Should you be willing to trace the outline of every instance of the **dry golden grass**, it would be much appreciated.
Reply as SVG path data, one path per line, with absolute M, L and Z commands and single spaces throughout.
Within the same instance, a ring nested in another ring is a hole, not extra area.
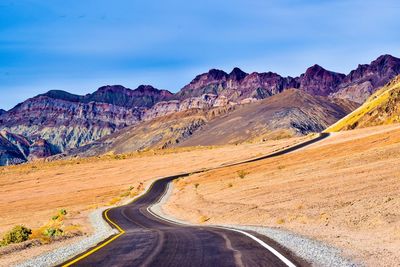
M 279 227 L 321 240 L 341 248 L 355 258 L 363 260 L 370 266 L 397 266 L 400 260 L 400 125 L 395 125 L 362 129 L 335 134 L 331 137 L 302 150 L 282 156 L 240 166 L 230 167 L 188 177 L 175 185 L 173 194 L 165 207 L 165 211 L 181 219 L 198 223 L 198 218 L 206 213 L 209 220 L 204 223 L 245 224 Z M 250 172 L 245 179 L 238 178 L 238 171 Z M 196 189 L 193 184 L 201 184 Z

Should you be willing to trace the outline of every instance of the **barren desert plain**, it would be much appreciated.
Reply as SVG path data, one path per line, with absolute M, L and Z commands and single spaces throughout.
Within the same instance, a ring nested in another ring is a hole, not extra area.
M 214 224 L 236 224 L 276 227 L 289 230 L 327 243 L 342 249 L 344 254 L 358 262 L 371 266 L 397 266 L 400 260 L 400 167 L 398 163 L 400 159 L 400 125 L 374 127 L 335 133 L 329 138 L 297 152 L 253 163 L 197 174 L 175 182 L 172 196 L 164 207 L 165 212 L 179 219 L 195 223 Z
M 274 158 L 192 175 L 174 182 L 173 194 L 163 208 L 166 213 L 177 218 L 197 224 L 218 224 L 255 225 L 281 228 L 318 240 L 342 249 L 346 256 L 370 266 L 394 266 L 399 262 L 400 230 L 400 168 L 397 163 L 400 159 L 400 125 L 390 125 L 334 133 L 328 138 L 296 152 Z M 1 230 L 4 231 L 16 224 L 23 224 L 35 229 L 44 224 L 60 207 L 68 210 L 64 223 L 65 227 L 73 225 L 81 232 L 88 234 L 91 230 L 87 218 L 88 213 L 98 207 L 110 205 L 125 201 L 142 190 L 158 177 L 184 172 L 190 172 L 203 168 L 210 168 L 267 154 L 311 138 L 305 137 L 266 142 L 259 144 L 245 144 L 234 146 L 184 148 L 161 151 L 151 151 L 123 156 L 110 155 L 96 158 L 39 162 L 18 166 L 2 167 L 0 176 L 2 197 L 0 206 Z M 63 241 L 15 252 L 13 257 L 1 257 L 0 264 L 6 266 L 72 241 L 67 239 Z
M 265 142 L 260 144 L 247 144 L 216 147 L 203 147 L 181 148 L 157 151 L 150 151 L 128 155 L 109 155 L 101 157 L 64 160 L 49 162 L 35 162 L 18 166 L 0 167 L 0 192 L 2 196 L 0 200 L 0 233 L 7 231 L 15 225 L 22 224 L 33 229 L 39 229 L 44 225 L 62 208 L 66 209 L 68 213 L 63 222 L 63 227 L 68 227 L 88 235 L 91 231 L 87 215 L 98 207 L 109 206 L 122 203 L 146 188 L 151 182 L 160 177 L 186 172 L 191 172 L 205 168 L 210 168 L 261 156 L 309 139 L 311 136 Z M 7 266 L 11 263 L 15 263 L 63 245 L 64 242 L 72 242 L 67 240 L 62 242 L 23 250 L 15 253 L 0 256 L 0 266 Z

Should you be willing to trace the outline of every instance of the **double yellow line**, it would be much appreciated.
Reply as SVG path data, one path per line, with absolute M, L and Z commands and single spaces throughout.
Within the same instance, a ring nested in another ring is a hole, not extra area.
M 112 208 L 108 209 L 104 212 L 104 216 L 108 222 L 114 226 L 119 232 L 119 233 L 110 239 L 103 243 L 99 245 L 98 245 L 86 253 L 62 265 L 62 267 L 68 267 L 87 257 L 92 254 L 109 244 L 119 237 L 125 233 L 125 231 L 117 224 L 108 217 L 108 212 Z M 131 201 L 130 202 L 123 205 L 122 206 L 128 205 L 133 203 L 142 198 L 145 194 L 151 190 L 154 185 L 158 180 L 154 180 L 156 181 L 153 181 L 149 188 L 141 195 Z

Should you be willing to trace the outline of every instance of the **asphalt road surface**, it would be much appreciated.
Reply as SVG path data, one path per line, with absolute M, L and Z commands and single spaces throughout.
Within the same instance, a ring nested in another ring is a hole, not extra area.
M 65 263 L 64 266 L 175 266 L 183 267 L 188 266 L 288 266 L 288 262 L 284 262 L 268 249 L 260 243 L 242 233 L 226 229 L 204 226 L 192 226 L 177 224 L 158 217 L 149 212 L 148 208 L 159 201 L 167 189 L 168 183 L 177 178 L 186 176 L 190 174 L 183 174 L 164 178 L 156 181 L 146 193 L 135 201 L 127 205 L 110 209 L 104 215 L 111 225 L 123 231 L 117 237 L 113 236 L 84 253 Z M 248 233 L 271 246 L 286 260 L 296 266 L 307 266 L 307 263 L 293 256 L 291 252 L 284 249 L 264 236 L 249 232 Z M 319 141 L 325 138 L 330 134 L 322 134 L 318 137 L 309 141 L 272 154 L 240 163 L 236 163 L 229 166 L 251 162 L 285 154 Z

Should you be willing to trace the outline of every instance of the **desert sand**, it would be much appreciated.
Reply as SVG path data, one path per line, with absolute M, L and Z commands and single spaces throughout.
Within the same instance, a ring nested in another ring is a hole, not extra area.
M 259 144 L 247 144 L 218 147 L 196 147 L 144 152 L 121 156 L 106 156 L 99 158 L 64 160 L 49 162 L 40 162 L 0 168 L 0 193 L 2 197 L 0 201 L 0 235 L 16 224 L 23 224 L 33 229 L 37 228 L 48 222 L 58 209 L 65 208 L 68 212 L 65 221 L 65 225 L 72 225 L 85 233 L 90 233 L 91 229 L 87 220 L 88 214 L 96 208 L 129 200 L 128 188 L 133 187 L 130 193 L 138 193 L 157 178 L 184 172 L 191 172 L 199 169 L 213 167 L 267 154 L 310 138 L 310 136 L 266 142 Z M 22 252 L 1 257 L 0 266 L 38 254 L 59 245 L 48 245 Z
M 201 174 L 197 174 L 175 182 L 173 194 L 163 209 L 174 217 L 195 223 L 214 224 L 238 224 L 277 227 L 319 240 L 342 249 L 345 256 L 372 266 L 399 266 L 400 259 L 400 125 L 393 125 L 336 133 L 329 138 L 299 151 L 282 156 L 234 167 L 229 167 Z

